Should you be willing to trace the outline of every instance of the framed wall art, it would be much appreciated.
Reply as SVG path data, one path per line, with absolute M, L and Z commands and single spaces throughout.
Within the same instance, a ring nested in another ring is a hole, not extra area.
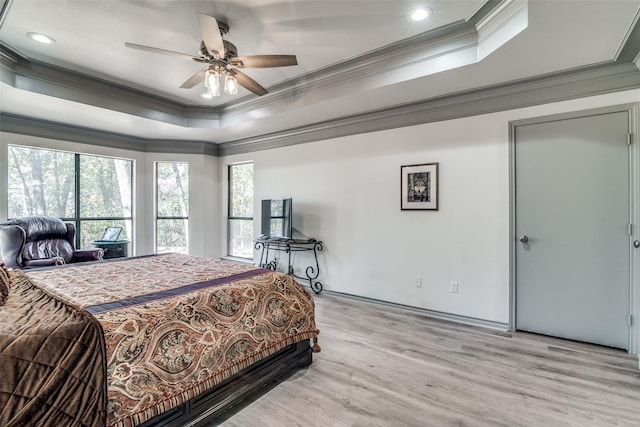
M 425 164 L 407 165 L 401 167 L 401 210 L 438 210 L 438 163 L 429 163 Z

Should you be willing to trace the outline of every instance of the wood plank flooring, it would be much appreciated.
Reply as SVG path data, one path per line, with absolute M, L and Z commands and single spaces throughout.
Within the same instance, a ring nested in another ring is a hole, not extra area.
M 333 295 L 315 295 L 322 353 L 314 354 L 314 362 L 309 368 L 298 371 L 243 408 L 208 426 L 241 427 L 348 426 L 640 426 L 640 372 L 637 358 L 619 350 L 525 333 L 507 333 L 432 319 L 404 310 Z

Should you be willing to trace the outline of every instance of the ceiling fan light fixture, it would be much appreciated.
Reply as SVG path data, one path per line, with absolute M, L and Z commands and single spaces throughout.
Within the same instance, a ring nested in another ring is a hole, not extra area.
M 209 94 L 213 97 L 220 96 L 221 93 L 220 88 L 220 76 L 219 72 L 213 69 L 208 69 L 205 73 L 205 77 L 204 82 Z
M 209 97 L 220 96 L 223 84 L 225 93 L 233 95 L 238 94 L 238 85 L 261 97 L 269 92 L 265 88 L 238 68 L 272 68 L 298 65 L 296 55 L 254 55 L 237 57 L 237 50 L 235 45 L 221 36 L 228 33 L 228 25 L 218 21 L 213 17 L 197 12 L 202 39 L 197 56 L 133 43 L 125 42 L 126 47 L 139 50 L 167 55 L 201 63 L 207 64 L 207 68 L 199 70 L 180 85 L 180 89 L 190 89 L 204 81 Z M 224 75 L 225 81 L 221 81 Z
M 224 89 L 225 93 L 230 94 L 228 95 L 233 95 L 237 94 L 238 90 L 238 85 L 237 80 L 233 75 L 229 74 L 228 73 L 225 79 Z

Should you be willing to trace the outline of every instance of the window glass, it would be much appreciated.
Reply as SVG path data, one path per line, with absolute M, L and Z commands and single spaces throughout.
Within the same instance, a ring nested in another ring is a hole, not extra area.
M 229 217 L 241 217 L 253 219 L 253 163 L 245 163 L 243 164 L 231 165 L 229 168 L 229 189 L 230 193 L 229 202 Z
M 188 253 L 188 229 L 189 207 L 189 170 L 188 163 L 174 162 L 156 162 L 156 253 L 162 253 L 169 252 Z
M 132 185 L 133 161 L 113 158 L 9 145 L 8 150 L 9 155 L 8 168 L 8 217 L 12 218 L 34 215 L 45 215 L 60 218 L 68 222 L 73 222 L 76 227 L 76 245 L 81 248 L 90 247 L 92 242 L 101 238 L 107 226 L 122 226 L 123 230 L 120 235 L 119 240 L 131 240 L 133 232 L 132 210 Z M 75 194 L 78 187 L 80 194 Z
M 80 155 L 80 182 L 81 218 L 131 217 L 132 161 L 105 157 Z
M 188 219 L 165 219 L 157 218 L 157 253 L 177 252 L 178 253 L 188 253 Z
M 230 233 L 229 250 L 229 255 L 244 258 L 253 258 L 253 220 L 235 219 L 230 219 L 229 222 Z
M 34 215 L 44 215 L 62 218 L 75 218 L 75 175 L 74 154 L 58 151 L 37 149 L 17 146 L 8 146 L 8 216 L 11 218 Z
M 189 169 L 187 163 L 165 162 L 157 162 L 157 203 L 158 217 L 188 217 L 189 199 Z
M 229 166 L 229 191 L 228 198 L 229 202 L 228 221 L 228 255 L 232 256 L 253 259 L 253 205 L 254 201 L 253 190 L 253 163 L 244 163 Z

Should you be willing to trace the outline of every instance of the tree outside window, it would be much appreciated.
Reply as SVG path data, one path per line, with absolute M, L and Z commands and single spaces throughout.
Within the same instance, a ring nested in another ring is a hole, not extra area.
M 9 218 L 38 215 L 44 215 L 62 218 L 75 218 L 75 157 L 73 153 L 14 146 L 8 146 L 8 214 Z
M 237 257 L 253 259 L 253 205 L 254 201 L 253 190 L 253 163 L 243 163 L 239 164 L 230 165 L 228 171 L 229 182 L 228 207 L 228 255 Z
M 129 240 L 132 235 L 132 161 L 104 157 L 79 155 L 80 202 L 79 206 L 81 227 L 80 238 L 83 246 L 87 246 L 93 241 L 102 236 L 106 228 L 112 226 L 119 226 L 123 228 L 118 240 Z
M 123 227 L 121 240 L 128 240 L 132 234 L 132 185 L 133 161 L 129 160 L 10 145 L 8 149 L 8 218 L 39 215 L 57 217 L 76 224 L 76 246 L 87 247 L 102 236 L 106 227 L 113 226 Z
M 188 163 L 172 162 L 156 162 L 156 253 L 176 252 L 188 254 L 189 193 L 189 170 Z

